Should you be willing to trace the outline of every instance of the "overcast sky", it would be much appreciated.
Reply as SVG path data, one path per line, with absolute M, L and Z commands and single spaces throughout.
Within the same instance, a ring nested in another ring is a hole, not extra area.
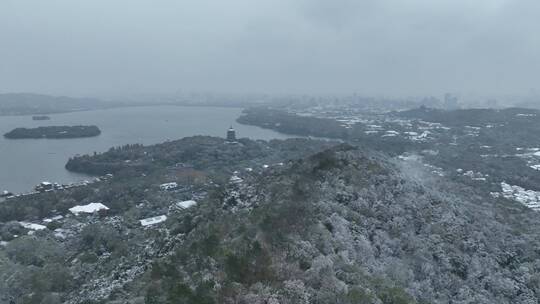
M 527 94 L 540 88 L 540 0 L 192 0 L 0 0 L 0 92 L 30 92 L 54 94 L 96 96 L 148 93 L 171 93 L 177 91 L 196 91 L 278 93 L 358 93 L 366 95 L 424 95 L 451 92 L 486 94 Z

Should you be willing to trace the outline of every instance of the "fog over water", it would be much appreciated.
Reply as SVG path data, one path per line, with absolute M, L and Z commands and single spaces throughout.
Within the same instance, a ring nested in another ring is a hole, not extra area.
M 66 171 L 64 167 L 69 157 L 79 154 L 90 154 L 94 152 L 103 152 L 114 146 L 138 143 L 148 145 L 195 135 L 207 135 L 224 137 L 227 130 L 232 124 L 237 130 L 238 137 L 248 137 L 254 139 L 268 139 L 289 137 L 273 131 L 235 123 L 236 118 L 241 114 L 240 108 L 194 107 L 157 106 L 153 107 L 137 107 L 106 110 L 77 112 L 51 115 L 51 121 L 33 121 L 31 116 L 0 116 L 0 135 L 5 133 L 16 127 L 33 127 L 49 125 L 96 125 L 103 131 L 100 136 L 89 138 L 61 139 L 24 139 L 10 140 L 0 137 L 0 191 L 7 190 L 17 192 L 30 190 L 33 186 L 42 181 L 47 181 L 64 183 L 82 180 L 88 177 Z
M 437 1 L 415 0 L 267 0 L 193 1 L 103 0 L 83 1 L 61 0 L 2 0 L 0 4 L 0 92 L 14 92 L 18 91 L 80 96 L 117 96 L 140 93 L 156 93 L 197 90 L 225 92 L 302 93 L 353 93 L 387 95 L 422 94 L 441 94 L 445 92 L 471 92 L 481 94 L 529 94 L 538 91 L 538 74 L 540 70 L 539 0 L 443 0 Z

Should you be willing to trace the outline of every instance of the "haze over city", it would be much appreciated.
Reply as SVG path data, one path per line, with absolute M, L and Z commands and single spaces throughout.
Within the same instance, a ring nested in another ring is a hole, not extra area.
M 165 94 L 183 91 L 288 94 L 343 94 L 356 93 L 381 96 L 438 95 L 448 92 L 496 96 L 509 94 L 532 95 L 537 93 L 540 67 L 540 17 L 540 2 L 533 0 L 451 0 L 432 1 L 418 0 L 395 1 L 389 0 L 278 0 L 182 1 L 104 0 L 82 1 L 58 0 L 5 0 L 0 3 L 0 92 L 29 92 L 59 95 L 102 97 L 118 97 L 137 94 Z

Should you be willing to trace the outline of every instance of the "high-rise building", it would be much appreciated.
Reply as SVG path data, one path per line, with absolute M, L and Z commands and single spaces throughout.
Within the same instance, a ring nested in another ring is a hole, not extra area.
M 444 107 L 447 109 L 454 109 L 458 108 L 458 97 L 457 97 L 450 93 L 446 93 L 444 96 Z

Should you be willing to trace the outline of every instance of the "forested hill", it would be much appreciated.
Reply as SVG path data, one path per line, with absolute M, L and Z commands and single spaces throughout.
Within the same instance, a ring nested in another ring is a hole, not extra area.
M 242 140 L 243 144 L 226 144 L 223 140 L 209 137 L 195 137 L 154 146 L 130 146 L 77 160 L 80 169 L 104 168 L 109 163 L 117 170 L 113 180 L 61 193 L 52 192 L 38 200 L 41 209 L 49 199 L 59 211 L 80 203 L 102 202 L 111 208 L 107 213 L 87 217 L 68 216 L 33 234 L 12 240 L 0 250 L 0 296 L 0 303 L 9 303 L 10 299 L 24 299 L 26 303 L 39 303 L 46 298 L 52 303 L 273 303 L 296 304 L 321 303 L 537 303 L 540 298 L 540 220 L 534 212 L 515 202 L 481 195 L 475 189 L 437 177 L 414 163 L 342 144 L 295 160 L 288 157 L 300 151 L 299 147 L 323 148 L 324 143 L 307 140 L 275 141 L 271 143 Z M 167 214 L 166 221 L 142 228 L 140 219 Z M 178 201 L 195 197 L 198 203 L 188 209 L 175 207 Z M 177 190 L 163 190 L 158 184 L 173 180 L 179 183 Z M 219 182 L 215 177 L 219 170 L 230 177 Z M 248 162 L 235 162 L 240 155 L 252 155 Z M 15 231 L 13 222 L 4 226 L 3 233 Z M 189 161 L 192 167 L 178 166 L 178 162 Z M 259 162 L 260 166 L 252 170 L 244 167 Z M 24 208 L 27 201 L 9 203 Z
M 490 200 L 477 196 L 473 190 L 426 179 L 421 183 L 415 178 L 423 173 L 414 167 L 390 163 L 379 156 L 371 156 L 346 146 L 317 154 L 283 169 L 231 187 L 220 196 L 208 202 L 208 217 L 187 235 L 183 246 L 177 247 L 175 254 L 161 261 L 159 269 L 155 270 L 147 296 L 156 301 L 194 299 L 184 303 L 202 303 L 195 299 L 206 299 L 209 303 L 331 303 L 536 303 L 540 298 L 540 237 L 537 232 L 540 227 L 538 216 L 514 203 Z

